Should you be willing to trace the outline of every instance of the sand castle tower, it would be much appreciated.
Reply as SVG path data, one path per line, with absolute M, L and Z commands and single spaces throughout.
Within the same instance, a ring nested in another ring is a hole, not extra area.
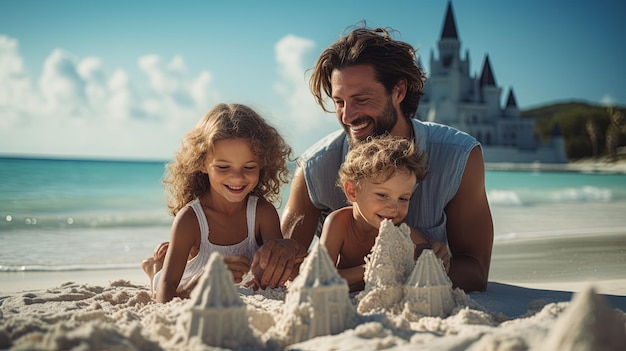
M 226 348 L 234 348 L 257 344 L 249 325 L 246 310 L 246 306 L 240 297 L 235 287 L 231 272 L 227 268 L 220 253 L 213 253 L 208 260 L 205 270 L 192 294 L 189 309 L 191 313 L 188 332 L 188 338 L 199 337 L 204 344 Z
M 417 261 L 404 289 L 404 310 L 405 314 L 412 313 L 424 316 L 430 316 L 447 317 L 452 311 L 456 305 L 452 288 L 452 283 L 447 275 L 443 264 L 439 258 L 438 259 L 432 250 L 424 250 Z
M 415 246 L 410 237 L 410 229 L 404 222 L 397 227 L 389 220 L 384 220 L 381 224 L 378 236 L 366 263 L 364 279 L 365 285 L 364 291 L 357 296 L 359 300 L 358 311 L 364 313 L 391 309 L 402 301 L 403 295 L 403 286 L 414 267 L 415 263 L 413 258 Z
M 625 328 L 626 318 L 624 314 L 610 308 L 602 296 L 598 295 L 592 287 L 588 286 L 587 288 L 575 294 L 566 310 L 557 320 L 546 340 L 539 344 L 538 350 L 623 350 L 626 345 L 626 333 Z
M 285 304 L 283 316 L 276 326 L 275 331 L 287 345 L 307 340 L 319 336 L 337 334 L 353 327 L 356 322 L 356 313 L 349 297 L 349 289 L 346 281 L 340 277 L 324 246 L 318 243 L 312 250 L 303 263 L 299 274 L 289 287 L 288 293 L 285 299 Z

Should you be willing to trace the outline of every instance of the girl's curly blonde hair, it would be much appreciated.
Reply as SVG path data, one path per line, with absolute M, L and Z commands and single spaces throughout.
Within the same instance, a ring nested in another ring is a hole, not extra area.
M 428 159 L 425 153 L 417 148 L 413 141 L 400 137 L 388 135 L 369 138 L 366 141 L 358 143 L 349 151 L 344 162 L 340 168 L 337 185 L 343 188 L 345 181 L 351 181 L 358 189 L 362 185 L 363 181 L 378 182 L 384 182 L 391 178 L 398 171 L 408 171 L 416 175 L 416 179 L 418 183 L 424 179 L 428 172 Z
M 289 182 L 289 173 L 287 161 L 292 159 L 292 150 L 286 143 L 277 130 L 266 122 L 262 117 L 249 107 L 239 104 L 227 104 L 221 103 L 211 109 L 183 139 L 179 150 L 175 155 L 174 161 L 167 164 L 163 183 L 166 189 L 166 199 L 169 214 L 175 215 L 189 202 L 209 191 L 210 185 L 208 176 L 200 171 L 207 155 L 213 152 L 214 142 L 226 139 L 241 138 L 249 141 L 251 150 L 259 160 L 259 181 L 252 194 L 264 198 L 268 201 L 274 203 L 279 202 L 281 186 Z

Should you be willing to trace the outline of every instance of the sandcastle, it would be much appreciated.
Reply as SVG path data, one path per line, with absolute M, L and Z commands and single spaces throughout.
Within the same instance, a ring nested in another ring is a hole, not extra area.
M 365 284 L 364 291 L 356 296 L 359 301 L 358 312 L 363 313 L 370 313 L 388 311 L 396 311 L 404 295 L 403 286 L 407 278 L 413 269 L 415 263 L 413 259 L 414 251 L 414 245 L 410 238 L 410 228 L 404 223 L 397 227 L 389 220 L 383 220 L 380 226 L 379 233 L 370 254 L 366 259 L 364 279 Z
M 441 260 L 437 258 L 432 250 L 424 250 L 421 254 L 404 288 L 404 315 L 415 314 L 428 316 L 447 317 L 452 311 L 457 306 L 453 295 L 452 283 L 446 273 Z
M 216 253 L 212 255 L 192 297 L 189 310 L 191 314 L 188 330 L 188 341 L 197 338 L 207 345 L 229 348 L 239 348 L 247 346 L 258 346 L 263 343 L 270 344 L 275 348 L 307 340 L 319 336 L 337 334 L 356 325 L 356 311 L 350 299 L 348 284 L 339 275 L 325 248 L 318 243 L 303 262 L 299 275 L 290 285 L 285 300 L 285 306 L 275 325 L 268 330 L 262 341 L 255 337 L 249 325 L 246 306 L 240 298 L 232 279 L 232 275 L 225 266 L 222 256 Z
M 227 268 L 221 255 L 215 252 L 210 257 L 203 273 L 198 282 L 198 286 L 194 289 L 191 298 L 189 310 L 191 315 L 188 328 L 188 338 L 199 337 L 204 344 L 227 348 L 233 348 L 256 344 L 256 340 L 252 336 L 252 332 L 249 326 L 246 307 L 236 290 L 231 273 Z
M 288 344 L 300 342 L 319 336 L 337 334 L 353 327 L 356 322 L 356 312 L 349 297 L 349 289 L 346 281 L 340 277 L 324 246 L 317 243 L 309 254 L 307 258 L 303 263 L 299 274 L 289 287 L 289 291 L 285 299 L 285 307 L 282 317 L 276 326 L 275 330 L 282 340 Z
M 468 298 L 460 289 L 452 290 L 452 283 L 448 277 L 442 262 L 437 258 L 432 250 L 423 250 L 416 263 L 413 259 L 413 251 L 414 245 L 410 238 L 410 228 L 405 224 L 396 227 L 390 220 L 383 220 L 369 259 L 366 265 L 364 291 L 357 296 L 359 300 L 358 313 L 369 313 L 389 311 L 397 314 L 401 313 L 411 320 L 423 316 L 447 317 L 457 305 L 465 303 Z
M 248 311 L 221 256 L 216 253 L 212 254 L 190 302 L 190 317 L 187 336 L 190 342 L 200 341 L 206 345 L 229 348 L 262 347 L 277 349 L 320 336 L 338 334 L 352 328 L 364 320 L 359 314 L 385 313 L 402 314 L 410 320 L 422 316 L 446 317 L 458 304 L 456 294 L 441 262 L 431 250 L 424 250 L 417 263 L 413 260 L 414 246 L 410 238 L 410 228 L 404 224 L 397 227 L 388 219 L 381 223 L 380 231 L 370 255 L 366 258 L 365 289 L 355 297 L 359 308 L 353 305 L 347 283 L 338 273 L 324 246 L 316 244 L 302 264 L 298 277 L 289 285 L 282 312 L 274 317 L 274 323 L 264 334 L 250 326 Z
M 551 333 L 542 344 L 542 349 L 551 350 L 623 350 L 626 343 L 626 333 L 625 329 L 626 315 L 609 307 L 603 297 L 597 294 L 592 286 L 587 286 L 585 289 L 575 294 L 565 312 L 559 317 L 554 326 Z

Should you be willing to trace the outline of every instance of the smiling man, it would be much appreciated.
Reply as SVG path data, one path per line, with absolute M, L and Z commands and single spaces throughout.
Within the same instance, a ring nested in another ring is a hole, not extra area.
M 386 29 L 359 28 L 341 38 L 322 53 L 312 73 L 310 86 L 317 103 L 327 112 L 334 111 L 343 129 L 329 135 L 312 146 L 300 157 L 291 187 L 290 195 L 283 213 L 281 224 L 283 235 L 296 240 L 302 246 L 297 250 L 287 250 L 279 247 L 262 252 L 261 264 L 267 267 L 263 280 L 271 286 L 278 284 L 277 278 L 293 268 L 280 266 L 285 257 L 302 254 L 320 230 L 321 224 L 328 213 L 348 205 L 343 190 L 335 185 L 339 169 L 350 147 L 372 136 L 387 134 L 408 138 L 427 154 L 430 164 L 429 173 L 412 195 L 405 222 L 431 240 L 447 243 L 451 254 L 449 275 L 454 285 L 468 291 L 486 290 L 493 240 L 493 224 L 485 189 L 484 174 L 484 163 L 481 146 L 473 137 L 448 126 L 420 121 L 415 116 L 420 98 L 423 94 L 425 74 L 415 59 L 415 51 L 409 44 L 392 39 Z M 332 110 L 325 105 L 325 98 L 330 98 L 335 106 Z

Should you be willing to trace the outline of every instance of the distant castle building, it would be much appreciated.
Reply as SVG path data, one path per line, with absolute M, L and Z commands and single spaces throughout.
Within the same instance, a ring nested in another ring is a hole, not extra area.
M 533 119 L 521 119 L 513 91 L 509 90 L 505 106 L 501 107 L 502 88 L 497 86 L 489 56 L 485 56 L 481 74 L 477 77 L 470 75 L 470 67 L 469 50 L 465 54 L 465 58 L 461 58 L 459 53 L 461 43 L 458 37 L 452 6 L 449 1 L 440 40 L 438 41 L 439 59 L 431 50 L 429 75 L 425 88 L 425 93 L 421 100 L 418 111 L 418 116 L 421 120 L 435 122 L 451 126 L 470 134 L 482 143 L 485 162 L 546 163 L 564 163 L 568 162 L 565 152 L 564 140 L 557 125 L 554 129 L 549 142 L 544 144 L 535 134 L 535 124 Z

